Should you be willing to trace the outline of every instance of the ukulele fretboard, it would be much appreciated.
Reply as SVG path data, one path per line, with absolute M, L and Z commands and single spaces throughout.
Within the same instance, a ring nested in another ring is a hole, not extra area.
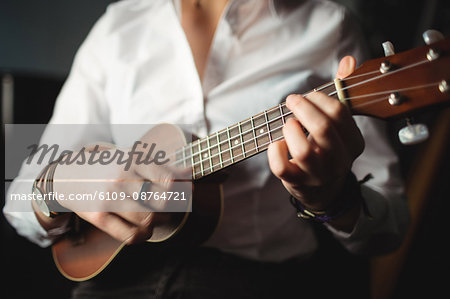
M 266 150 L 272 142 L 283 139 L 282 129 L 288 118 L 295 117 L 292 113 L 286 106 L 285 102 L 278 105 L 207 136 L 196 140 L 180 149 L 175 153 L 176 159 L 175 164 L 181 167 L 187 168 L 192 167 L 192 179 L 197 180 L 205 176 Z M 321 91 L 333 96 L 336 90 L 333 83 L 329 83 L 313 90 L 315 91 Z

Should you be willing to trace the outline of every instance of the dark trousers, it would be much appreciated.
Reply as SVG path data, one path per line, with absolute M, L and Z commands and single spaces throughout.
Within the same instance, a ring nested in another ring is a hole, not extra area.
M 357 259 L 349 263 L 347 255 L 325 254 L 320 250 L 307 260 L 294 259 L 279 263 L 266 263 L 253 261 L 223 253 L 218 250 L 209 248 L 156 247 L 152 246 L 139 246 L 126 248 L 106 270 L 94 279 L 79 284 L 73 291 L 73 298 L 229 298 L 233 299 L 248 298 L 328 298 L 333 297 L 344 298 L 368 298 L 368 277 L 365 259 Z

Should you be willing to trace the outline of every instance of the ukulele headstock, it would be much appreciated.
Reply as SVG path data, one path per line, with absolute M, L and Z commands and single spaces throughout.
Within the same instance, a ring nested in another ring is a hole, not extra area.
M 450 37 L 418 48 L 376 59 L 371 60 L 363 64 L 349 76 L 342 80 L 343 88 L 345 92 L 345 98 L 351 109 L 353 114 L 373 116 L 379 118 L 389 118 L 400 115 L 429 106 L 442 103 L 450 102 Z

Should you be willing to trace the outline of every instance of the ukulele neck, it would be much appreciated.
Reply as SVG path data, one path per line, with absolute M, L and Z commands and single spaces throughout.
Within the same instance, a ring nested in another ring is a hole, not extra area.
M 176 152 L 176 164 L 181 167 L 192 167 L 192 179 L 197 180 L 209 175 L 266 150 L 272 142 L 283 139 L 282 129 L 288 118 L 294 117 L 291 111 L 286 107 L 286 103 L 284 102 L 262 112 L 207 136 L 196 140 Z M 337 98 L 337 94 L 334 82 L 330 82 L 303 95 L 306 96 L 310 93 L 316 91 L 320 91 Z

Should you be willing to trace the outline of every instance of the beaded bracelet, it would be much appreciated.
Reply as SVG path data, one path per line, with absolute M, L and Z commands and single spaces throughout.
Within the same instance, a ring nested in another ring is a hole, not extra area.
M 355 175 L 350 171 L 346 179 L 342 191 L 337 195 L 338 200 L 326 210 L 320 211 L 316 211 L 308 210 L 301 202 L 291 195 L 290 200 L 291 204 L 297 209 L 297 217 L 316 221 L 322 223 L 328 222 L 341 216 L 348 212 L 358 204 L 361 203 L 365 214 L 370 215 L 361 194 L 360 185 L 373 177 L 369 174 L 362 180 L 358 182 Z

